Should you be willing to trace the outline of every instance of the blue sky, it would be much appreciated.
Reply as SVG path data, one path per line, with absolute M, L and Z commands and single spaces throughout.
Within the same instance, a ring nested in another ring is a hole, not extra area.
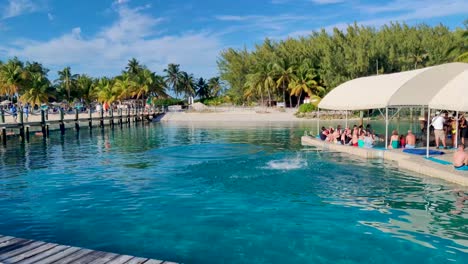
M 364 25 L 380 26 L 391 21 L 403 21 L 410 24 L 425 23 L 432 25 L 442 23 L 452 28 L 461 27 L 464 20 L 468 18 L 468 1 L 464 0 L 372 0 L 189 0 L 82 0 L 78 1 L 66 0 L 0 0 L 0 61 L 17 55 L 20 59 L 40 61 L 51 70 L 50 76 L 54 77 L 57 70 L 70 65 L 74 73 L 87 73 L 93 76 L 116 75 L 123 69 L 130 58 L 135 57 L 154 71 L 159 72 L 169 63 L 180 63 L 182 70 L 192 73 L 197 77 L 211 77 L 217 74 L 216 60 L 221 50 L 231 47 L 237 48 L 250 47 L 268 37 L 276 39 L 306 35 L 315 30 L 322 28 L 329 30 L 334 27 L 343 28 L 350 23 L 357 22 Z

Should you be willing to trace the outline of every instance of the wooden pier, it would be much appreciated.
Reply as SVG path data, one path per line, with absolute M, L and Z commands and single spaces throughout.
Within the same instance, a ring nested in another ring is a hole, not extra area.
M 11 264 L 15 263 L 22 264 L 28 264 L 33 263 L 42 264 L 46 264 L 50 263 L 59 264 L 71 263 L 76 264 L 80 263 L 93 264 L 177 264 L 177 263 L 153 259 L 136 257 L 128 255 L 123 255 L 69 246 L 24 239 L 0 235 L 0 263 L 5 264 Z
M 115 113 L 111 110 L 105 114 L 103 111 L 93 113 L 89 111 L 86 113 L 80 113 L 75 108 L 75 112 L 70 115 L 74 118 L 65 118 L 65 113 L 61 109 L 59 113 L 51 115 L 44 111 L 40 111 L 40 120 L 35 116 L 36 121 L 28 122 L 24 122 L 24 115 L 21 110 L 18 114 L 18 118 L 17 122 L 5 122 L 4 112 L 2 110 L 0 121 L 0 136 L 3 145 L 6 145 L 7 138 L 11 136 L 19 136 L 22 141 L 29 141 L 31 132 L 48 139 L 49 131 L 52 126 L 59 130 L 64 136 L 66 128 L 71 128 L 78 132 L 83 125 L 91 130 L 96 127 L 103 128 L 107 125 L 112 127 L 117 126 L 122 127 L 131 123 L 139 124 L 139 122 L 150 121 L 162 113 L 156 111 L 152 111 L 141 109 L 120 109 Z

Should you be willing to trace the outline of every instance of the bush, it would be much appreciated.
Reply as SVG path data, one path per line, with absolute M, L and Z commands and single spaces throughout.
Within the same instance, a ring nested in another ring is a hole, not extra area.
M 316 107 L 313 105 L 309 103 L 307 103 L 300 105 L 300 106 L 298 110 L 299 113 L 308 113 L 313 111 L 316 110 Z
M 157 99 L 153 100 L 153 105 L 156 107 L 166 107 L 172 105 L 184 105 L 186 101 L 174 98 L 165 98 L 163 99 Z

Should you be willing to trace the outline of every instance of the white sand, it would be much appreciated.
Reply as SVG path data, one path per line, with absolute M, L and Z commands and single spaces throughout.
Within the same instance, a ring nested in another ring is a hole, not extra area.
M 163 122 L 233 122 L 304 122 L 311 121 L 310 119 L 296 118 L 293 111 L 284 112 L 274 111 L 262 112 L 250 111 L 238 110 L 240 111 L 216 112 L 169 112 L 160 120 Z

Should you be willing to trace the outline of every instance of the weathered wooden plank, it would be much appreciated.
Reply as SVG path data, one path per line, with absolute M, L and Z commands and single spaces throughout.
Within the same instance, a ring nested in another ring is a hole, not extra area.
M 68 248 L 71 248 L 68 246 L 64 246 L 60 245 L 47 250 L 33 256 L 22 260 L 17 263 L 24 264 L 30 264 L 39 262 L 41 260 L 56 254 L 65 250 Z
M 71 262 L 69 263 L 72 264 L 88 264 L 99 258 L 104 256 L 107 253 L 100 251 L 92 251 L 92 252 Z
M 163 261 L 152 259 L 150 259 L 145 262 L 143 263 L 146 264 L 162 264 L 163 262 Z
M 106 263 L 107 264 L 123 264 L 127 262 L 128 261 L 133 258 L 133 256 L 125 255 L 120 255 L 120 256 Z
M 89 264 L 104 264 L 109 262 L 114 259 L 118 258 L 120 255 L 113 253 L 102 252 L 105 253 L 105 254 L 88 263 Z
M 7 236 L 2 236 L 0 239 L 0 244 L 9 240 L 13 239 L 15 237 Z
M 44 242 L 33 242 L 21 247 L 14 250 L 7 251 L 2 253 L 0 253 L 0 262 L 15 256 L 34 249 L 41 246 L 42 245 L 47 244 Z
M 45 244 L 38 247 L 29 251 L 23 253 L 7 259 L 6 258 L 5 262 L 10 263 L 14 263 L 28 258 L 46 251 L 51 249 L 57 246 L 57 244 L 47 243 L 45 243 Z
M 81 258 L 91 253 L 92 251 L 92 250 L 80 248 L 78 251 L 73 252 L 73 253 L 66 256 L 57 260 L 57 263 L 65 264 L 66 263 L 72 263 L 72 262 Z
M 124 264 L 141 264 L 147 261 L 148 260 L 150 259 L 146 258 L 135 257 L 131 259 L 127 262 Z
M 4 243 L 3 242 L 0 246 L 0 254 L 4 252 L 10 251 L 24 246 L 28 244 L 34 242 L 30 240 L 21 239 L 19 238 L 15 238 L 10 240 L 9 240 Z
M 80 250 L 80 248 L 74 247 L 68 247 L 68 248 L 53 255 L 45 257 L 46 258 L 41 259 L 36 262 L 32 262 L 30 263 L 43 264 L 47 264 L 55 262 L 79 250 Z

